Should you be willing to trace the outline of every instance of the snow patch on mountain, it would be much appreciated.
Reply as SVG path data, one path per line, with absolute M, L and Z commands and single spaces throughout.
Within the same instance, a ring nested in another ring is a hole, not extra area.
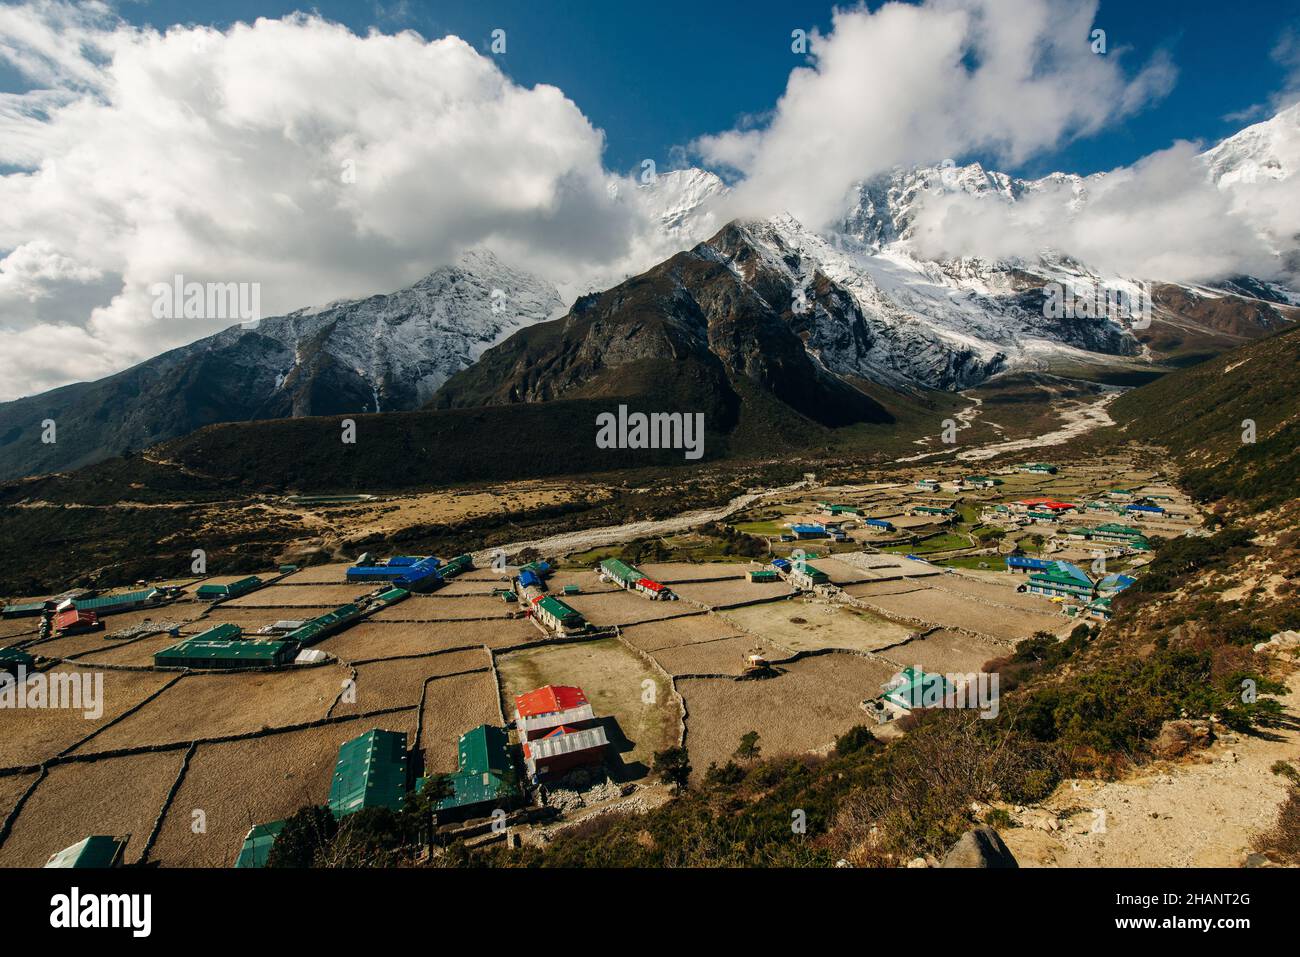
M 367 382 L 375 411 L 416 408 L 425 403 L 448 377 L 476 360 L 486 350 L 525 326 L 562 315 L 566 306 L 555 286 L 544 279 L 511 267 L 487 249 L 472 249 L 461 256 L 455 264 L 438 268 L 408 288 L 392 293 L 297 310 L 287 315 L 263 320 L 256 329 L 233 327 L 212 338 L 222 347 L 246 335 L 264 336 L 283 344 L 294 357 L 292 366 L 277 371 L 278 389 L 291 386 L 291 370 L 324 355 Z

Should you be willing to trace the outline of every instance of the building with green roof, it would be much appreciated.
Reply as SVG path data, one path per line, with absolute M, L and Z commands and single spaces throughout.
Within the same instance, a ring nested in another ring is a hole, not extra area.
M 1107 523 L 1095 527 L 1092 531 L 1092 535 L 1096 540 L 1110 541 L 1124 543 L 1134 540 L 1145 540 L 1145 535 L 1143 531 L 1135 527 L 1118 523 Z
M 301 646 L 306 647 L 316 643 L 347 626 L 362 616 L 362 609 L 358 605 L 349 603 L 308 621 L 303 625 L 285 636 L 285 640 L 295 642 Z M 395 591 L 408 591 L 404 589 L 392 589 L 383 594 L 390 595 Z M 400 600 L 399 596 L 394 596 L 394 601 Z
M 405 733 L 378 729 L 373 729 L 345 743 L 340 748 L 327 804 L 337 818 L 366 808 L 386 807 L 399 812 L 404 805 L 407 791 L 408 765 Z
M 790 576 L 790 581 L 795 587 L 807 589 L 820 584 L 829 583 L 829 576 L 806 561 L 794 562 L 791 567 Z
M 943 675 L 935 673 L 926 673 L 920 669 L 909 666 L 905 668 L 888 683 L 882 697 L 906 712 L 923 707 L 941 707 L 947 698 L 951 696 L 954 689 Z
M 601 561 L 600 567 L 605 576 L 615 581 L 626 588 L 631 588 L 641 579 L 646 577 L 641 571 L 633 566 L 618 559 L 612 558 Z
M 0 613 L 0 617 L 7 619 L 26 617 L 36 617 L 42 615 L 46 608 L 47 602 L 42 600 L 40 601 L 13 603 L 7 604 Z
M 262 868 L 266 866 L 272 846 L 285 825 L 284 819 L 265 824 L 259 824 L 250 829 L 244 840 L 234 866 L 238 868 Z
M 1026 587 L 1029 592 L 1050 597 L 1081 598 L 1091 600 L 1094 594 L 1094 584 L 1090 577 L 1078 566 L 1068 562 L 1056 560 L 1052 562 L 1050 567 L 1032 573 Z
M 155 666 L 218 669 L 238 669 L 282 666 L 290 662 L 298 650 L 298 643 L 282 639 L 245 639 L 239 626 L 225 622 L 153 654 Z
M 485 805 L 516 800 L 520 795 L 518 772 L 510 753 L 507 734 L 504 729 L 484 724 L 461 735 L 458 746 L 458 771 L 449 778 L 454 793 L 438 802 L 437 809 L 440 815 L 461 816 L 476 809 L 485 809 Z
M 462 554 L 451 559 L 439 568 L 439 573 L 444 580 L 449 580 L 474 568 L 471 554 Z
M 149 588 L 136 591 L 112 594 L 93 598 L 72 599 L 72 607 L 79 611 L 92 611 L 99 615 L 108 614 L 156 605 L 162 600 L 163 594 L 159 589 Z
M 19 666 L 30 669 L 34 662 L 33 656 L 27 652 L 17 648 L 3 647 L 0 651 L 0 671 L 16 674 Z
M 580 631 L 588 626 L 583 615 L 561 599 L 548 595 L 540 598 L 533 603 L 536 615 L 542 623 L 553 629 L 567 634 Z
M 73 845 L 51 855 L 44 867 L 49 868 L 65 868 L 98 869 L 116 867 L 119 863 L 128 841 L 110 836 L 92 835 Z
M 252 592 L 264 584 L 258 576 L 249 576 L 233 582 L 221 584 L 211 583 L 201 585 L 196 592 L 196 596 L 201 600 L 222 600 L 235 597 Z

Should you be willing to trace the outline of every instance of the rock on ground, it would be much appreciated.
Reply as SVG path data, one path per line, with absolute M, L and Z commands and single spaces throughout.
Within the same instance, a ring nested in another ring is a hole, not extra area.
M 969 831 L 947 852 L 940 866 L 946 868 L 1018 868 L 1018 863 L 996 830 L 988 826 L 980 826 Z

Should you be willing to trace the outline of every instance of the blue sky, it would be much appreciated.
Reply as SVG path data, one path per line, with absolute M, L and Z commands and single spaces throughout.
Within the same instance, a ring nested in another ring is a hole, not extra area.
M 484 50 L 494 27 L 507 29 L 508 52 L 497 60 L 513 79 L 524 84 L 549 83 L 560 87 L 607 136 L 606 165 L 612 170 L 629 171 L 647 157 L 666 164 L 671 147 L 734 126 L 739 118 L 772 109 L 799 57 L 789 51 L 789 32 L 796 27 L 829 28 L 832 4 L 799 0 L 750 0 L 744 4 L 657 0 L 654 4 L 531 0 L 469 0 L 285 3 L 274 0 L 235 0 L 221 3 L 158 0 L 120 4 L 121 15 L 137 25 L 217 24 L 312 10 L 359 31 L 413 29 L 428 38 L 454 33 Z M 1275 0 L 1237 0 L 1229 5 L 1208 0 L 1103 0 L 1095 23 L 1106 30 L 1111 54 L 1127 46 L 1132 67 L 1163 48 L 1179 69 L 1176 87 L 1166 99 L 1104 132 L 1066 145 L 1057 153 L 1036 156 L 1013 173 L 1035 176 L 1058 168 L 1083 174 L 1127 164 L 1180 138 L 1214 142 L 1250 121 L 1233 115 L 1265 103 L 1284 86 L 1287 70 L 1270 56 L 1285 31 L 1300 28 L 1300 10 Z M 11 74 L 0 73 L 0 89 L 18 89 Z
M 1008 226 L 1000 203 L 966 208 L 960 196 L 929 197 L 926 256 L 1020 256 L 1051 247 L 1128 274 L 1172 281 L 1273 274 L 1271 237 L 1296 235 L 1294 182 L 1251 178 L 1239 203 L 1210 184 L 1193 147 L 1168 148 L 1180 139 L 1211 144 L 1300 96 L 1300 12 L 1266 0 L 1102 2 L 1099 8 L 1072 0 L 929 0 L 927 7 L 845 8 L 796 0 L 609 2 L 367 0 L 297 0 L 119 0 L 115 15 L 64 0 L 0 3 L 0 157 L 0 397 L 37 392 L 79 378 L 95 378 L 217 329 L 220 321 L 181 325 L 151 314 L 151 288 L 178 275 L 259 284 L 264 315 L 401 288 L 478 246 L 571 292 L 640 272 L 731 219 L 788 213 L 812 230 L 830 228 L 845 212 L 855 183 L 901 166 L 973 161 L 1020 176 L 1121 170 L 1092 192 L 1088 216 L 1069 215 L 1048 196 Z M 707 203 L 708 178 L 674 177 L 656 191 L 637 175 L 648 158 L 660 172 L 690 163 L 722 172 L 734 189 Z M 1267 170 L 1300 169 L 1293 117 L 1275 127 L 1284 152 Z M 815 63 L 790 49 L 794 29 L 822 32 Z M 697 203 L 689 235 L 666 228 L 660 204 L 672 211 Z M 1108 32 L 1104 58 L 1087 47 L 1094 26 Z M 506 30 L 505 55 L 491 51 L 491 34 Z

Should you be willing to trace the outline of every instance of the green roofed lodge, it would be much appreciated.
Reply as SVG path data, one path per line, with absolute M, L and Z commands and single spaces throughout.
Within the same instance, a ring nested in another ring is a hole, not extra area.
M 202 585 L 196 590 L 196 596 L 201 600 L 217 600 L 236 597 L 250 592 L 262 586 L 262 580 L 256 576 L 250 576 L 230 583 L 220 584 L 211 583 Z
M 404 806 L 407 789 L 406 733 L 374 729 L 340 746 L 328 801 L 329 807 L 337 818 L 369 807 L 386 807 L 398 812 Z
M 99 869 L 114 867 L 118 865 L 127 842 L 123 839 L 100 835 L 95 835 L 87 837 L 78 843 L 52 854 L 44 866 L 48 868 L 66 868 Z
M 276 838 L 286 825 L 284 819 L 266 824 L 259 824 L 251 828 L 245 838 L 235 863 L 235 868 L 261 868 L 266 867 L 270 852 Z
M 611 558 L 601 561 L 600 568 L 604 576 L 626 588 L 632 587 L 641 579 L 645 577 L 643 573 L 633 566 L 618 559 Z
M 213 669 L 237 669 L 281 666 L 291 661 L 299 650 L 296 642 L 274 639 L 245 640 L 240 626 L 225 622 L 153 654 L 155 666 Z
M 483 724 L 460 736 L 458 750 L 458 770 L 450 779 L 453 794 L 439 801 L 437 808 L 439 812 L 464 812 L 478 806 L 516 798 L 519 794 L 517 771 L 510 756 L 507 735 L 503 729 Z

